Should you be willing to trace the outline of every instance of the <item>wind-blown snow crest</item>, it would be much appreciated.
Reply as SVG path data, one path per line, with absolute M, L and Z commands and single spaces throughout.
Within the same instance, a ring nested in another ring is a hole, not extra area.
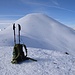
M 47 49 L 55 50 L 64 51 L 66 52 L 67 51 L 72 54 L 75 55 L 75 31 L 69 27 L 66 26 L 53 19 L 52 18 L 47 16 L 48 15 L 37 13 L 32 13 L 34 14 L 29 14 L 24 17 L 20 19 L 15 22 L 16 26 L 16 33 L 18 37 L 18 33 L 17 30 L 18 32 L 17 24 L 20 24 L 22 28 L 21 33 L 21 43 L 25 43 L 27 46 L 28 47 L 38 48 Z M 13 45 L 13 31 L 12 26 L 10 26 L 3 31 L 1 31 L 0 36 L 1 37 L 0 40 L 0 42 L 1 40 L 0 45 Z M 18 44 L 18 41 L 17 42 Z

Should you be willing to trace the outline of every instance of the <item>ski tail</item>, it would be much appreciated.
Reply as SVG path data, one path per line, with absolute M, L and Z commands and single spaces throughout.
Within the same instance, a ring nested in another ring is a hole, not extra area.
M 15 23 L 13 24 L 14 36 L 14 44 L 16 44 L 16 40 L 15 31 Z
M 18 33 L 19 43 L 20 45 L 20 33 L 21 27 L 19 23 L 18 26 Z

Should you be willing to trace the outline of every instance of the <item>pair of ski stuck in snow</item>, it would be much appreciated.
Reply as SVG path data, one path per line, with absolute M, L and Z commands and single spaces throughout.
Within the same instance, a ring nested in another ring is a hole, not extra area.
M 13 53 L 13 57 L 11 63 L 13 64 L 17 64 L 26 60 L 38 61 L 32 58 L 28 57 L 27 56 L 27 50 L 26 45 L 22 44 L 20 44 L 20 34 L 21 28 L 20 24 L 18 24 L 18 33 L 19 43 L 17 45 L 16 42 L 16 37 L 15 30 L 16 26 L 15 28 L 15 23 L 13 24 L 14 36 L 14 44 Z M 22 50 L 25 49 L 25 52 Z

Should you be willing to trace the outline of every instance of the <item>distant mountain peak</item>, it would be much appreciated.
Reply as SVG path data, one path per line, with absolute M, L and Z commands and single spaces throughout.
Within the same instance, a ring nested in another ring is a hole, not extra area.
M 73 50 L 74 51 L 73 53 L 75 54 L 74 52 L 75 52 L 75 45 L 74 47 L 75 43 L 75 31 L 69 27 L 66 26 L 55 20 L 48 16 L 44 14 L 38 13 L 31 13 L 33 14 L 29 14 L 23 17 L 15 22 L 16 26 L 16 30 L 17 28 L 17 24 L 20 24 L 22 28 L 21 33 L 21 42 L 26 44 L 28 48 L 29 47 L 40 48 L 46 49 L 57 50 L 61 51 L 65 51 L 69 53 L 70 52 L 71 54 Z M 13 45 L 13 33 L 12 26 L 9 27 L 0 33 L 0 45 Z M 16 33 L 17 35 L 19 34 L 17 33 Z M 11 36 L 8 36 L 9 35 Z

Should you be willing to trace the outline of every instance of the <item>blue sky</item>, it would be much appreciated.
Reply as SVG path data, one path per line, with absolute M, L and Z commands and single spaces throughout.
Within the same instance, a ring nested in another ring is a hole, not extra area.
M 22 17 L 28 14 L 33 13 L 44 13 L 53 18 L 57 20 L 62 23 L 71 27 L 75 27 L 75 0 L 0 0 L 0 28 L 3 28 L 9 25 L 11 24 L 9 23 L 15 22 L 13 21 L 17 20 Z

